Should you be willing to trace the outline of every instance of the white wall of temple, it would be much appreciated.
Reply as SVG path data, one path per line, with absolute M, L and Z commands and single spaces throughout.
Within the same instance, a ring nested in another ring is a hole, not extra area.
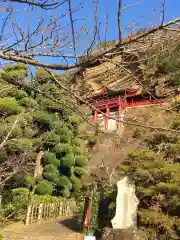
M 104 115 L 103 115 L 99 113 L 98 114 L 98 121 L 97 121 L 101 130 L 104 130 L 105 128 L 105 119 Z
M 124 117 L 124 110 L 122 110 L 121 115 L 120 113 L 120 117 L 118 111 L 110 111 L 110 118 L 108 120 L 107 130 L 106 127 L 106 119 L 105 121 L 106 117 L 105 116 L 99 113 L 98 116 L 98 120 L 99 126 L 102 131 L 106 131 L 105 130 L 108 132 L 117 131 L 121 126 L 122 128 L 123 123 L 120 122 L 123 121 Z
M 117 122 L 118 118 L 118 115 L 117 117 L 118 112 L 110 112 L 110 119 L 108 121 L 108 126 L 107 131 L 109 132 L 114 131 L 118 129 L 118 120 Z

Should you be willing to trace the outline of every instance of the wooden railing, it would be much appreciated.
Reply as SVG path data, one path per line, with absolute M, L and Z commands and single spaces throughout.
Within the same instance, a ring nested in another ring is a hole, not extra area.
M 97 101 L 92 101 L 91 103 L 96 109 L 101 110 L 101 111 L 106 109 L 107 108 L 111 109 L 112 108 L 116 108 L 120 107 L 122 108 L 135 107 L 140 106 L 151 105 L 167 103 L 169 101 L 165 100 L 161 100 L 157 99 L 157 100 L 152 99 L 152 100 L 146 98 L 137 100 L 127 101 L 124 99 L 120 99 L 116 97 L 108 99 L 104 99 Z
M 69 217 L 74 215 L 76 211 L 76 202 L 73 200 L 61 200 L 59 201 L 54 203 L 50 203 L 32 204 L 28 206 L 28 207 L 26 219 L 26 226 L 33 223 L 38 222 L 40 222 L 44 220 L 55 219 L 57 219 L 61 217 L 65 217 L 69 216 Z

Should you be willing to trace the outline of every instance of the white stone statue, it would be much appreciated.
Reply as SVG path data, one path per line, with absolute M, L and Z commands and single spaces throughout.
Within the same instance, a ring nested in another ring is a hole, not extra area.
M 136 223 L 137 215 L 137 207 L 139 203 L 139 201 L 135 194 L 135 186 L 131 184 L 128 183 L 128 178 L 126 177 L 121 180 L 117 182 L 117 190 L 116 207 L 116 211 L 115 216 L 111 221 L 112 225 L 114 229 L 126 229 L 131 227 L 135 227 Z

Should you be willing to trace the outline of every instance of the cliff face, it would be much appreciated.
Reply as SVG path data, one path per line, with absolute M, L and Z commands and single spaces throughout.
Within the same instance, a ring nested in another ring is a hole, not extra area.
M 126 88 L 139 88 L 144 91 L 154 88 L 158 96 L 168 98 L 171 100 L 174 96 L 174 90 L 178 87 L 180 76 L 178 68 L 180 61 L 180 50 L 179 46 L 180 40 L 180 33 L 173 31 L 163 30 L 149 36 L 134 43 L 130 44 L 122 49 L 117 50 L 116 55 L 108 55 L 101 61 L 97 62 L 92 66 L 85 69 L 76 76 L 73 86 L 83 98 L 91 98 L 94 94 L 99 92 L 105 87 L 115 90 L 120 90 Z M 144 138 L 148 137 L 152 131 L 163 131 L 163 128 L 168 129 L 173 122 L 175 113 L 171 109 L 171 105 L 159 105 L 157 106 L 148 106 L 125 109 L 124 116 L 124 123 L 121 123 L 121 133 L 117 136 L 116 132 L 106 133 L 98 133 L 98 125 L 90 130 L 84 127 L 85 134 L 91 143 L 90 151 L 92 157 L 89 165 L 91 170 L 104 163 L 113 168 L 119 164 L 127 156 L 128 152 L 143 146 L 144 142 Z M 90 111 L 86 109 L 85 112 Z
M 168 57 L 166 55 L 173 56 L 179 46 L 180 38 L 180 34 L 179 32 L 167 30 L 165 29 L 152 34 L 147 37 L 132 43 L 126 46 L 122 49 L 117 49 L 116 53 L 110 54 L 106 56 L 101 60 L 96 62 L 93 66 L 84 69 L 76 76 L 73 88 L 79 92 L 82 97 L 90 97 L 94 94 L 102 91 L 104 87 L 115 90 L 122 90 L 126 88 L 134 88 L 145 87 L 148 89 L 154 87 L 159 95 L 168 95 L 169 91 L 167 89 L 167 82 L 169 78 L 169 73 L 161 71 L 163 66 L 162 62 Z
M 143 147 L 146 139 L 154 132 L 161 132 L 169 134 L 167 130 L 172 124 L 176 118 L 177 114 L 176 112 L 172 111 L 169 105 L 155 105 L 153 106 L 149 106 L 133 108 L 129 108 L 125 110 L 124 117 L 124 124 L 121 123 L 123 130 L 122 134 L 118 135 L 114 133 L 109 133 L 101 134 L 103 133 L 98 133 L 93 129 L 90 130 L 84 129 L 90 140 L 93 138 L 93 147 L 88 148 L 90 149 L 91 159 L 89 163 L 89 172 L 99 171 L 96 167 L 108 166 L 110 171 L 116 168 L 127 156 L 131 152 L 135 150 Z M 104 172 L 97 174 L 104 174 Z

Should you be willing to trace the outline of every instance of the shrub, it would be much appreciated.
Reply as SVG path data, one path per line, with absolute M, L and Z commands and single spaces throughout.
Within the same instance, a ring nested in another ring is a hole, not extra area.
M 14 218 L 20 220 L 24 220 L 26 216 L 28 206 L 29 202 L 30 193 L 28 189 L 24 188 L 17 188 L 12 190 L 12 202 L 4 206 L 3 213 L 4 211 L 4 216 L 10 218 Z
M 66 187 L 62 190 L 62 193 L 63 197 L 68 198 L 69 198 L 71 194 L 69 189 Z
M 56 183 L 56 182 L 59 177 L 59 172 L 57 168 L 52 164 L 48 164 L 47 166 L 46 164 L 43 170 L 43 177 L 49 181 Z
M 61 140 L 63 143 L 67 143 L 70 142 L 73 137 L 74 133 L 73 135 L 73 132 L 66 127 L 62 127 L 64 128 L 56 129 L 56 133 L 61 136 Z
M 75 158 L 73 153 L 68 153 L 66 156 L 61 159 L 62 166 L 63 165 L 67 167 L 71 167 L 75 165 Z
M 34 186 L 35 183 L 34 178 L 31 174 L 26 172 L 25 174 L 24 172 L 24 182 L 27 186 L 31 185 L 29 186 Z
M 51 164 L 55 166 L 56 167 L 60 166 L 60 160 L 56 159 L 56 157 L 55 153 L 54 153 L 47 151 L 44 153 L 44 164 L 46 165 Z
M 7 114 L 7 115 L 11 114 L 15 114 L 20 113 L 24 110 L 23 109 L 21 106 L 20 107 L 17 101 L 15 99 L 11 98 L 1 98 L 0 101 L 0 109 L 1 113 Z
M 27 67 L 24 66 L 26 65 L 19 64 L 15 64 L 17 65 L 7 66 L 3 69 L 5 70 L 1 72 L 1 75 L 3 79 L 7 79 L 14 78 L 18 80 L 24 79 L 27 75 Z
M 14 139 L 14 140 L 12 139 L 8 144 L 8 148 L 10 151 L 21 152 L 30 151 L 28 150 L 32 149 L 33 145 L 33 141 L 31 139 L 25 138 L 21 138 L 23 139 Z
M 70 179 L 72 183 L 72 185 L 74 192 L 79 192 L 80 188 L 81 190 L 82 184 L 81 180 L 74 175 L 73 174 L 70 178 Z
M 53 190 L 53 186 L 52 183 L 46 180 L 41 180 L 43 181 L 40 181 L 37 185 L 35 189 L 35 193 L 41 195 L 52 195 Z
M 23 200 L 27 200 L 29 195 L 29 190 L 26 188 L 17 188 L 12 190 L 13 197 L 13 201 L 15 201 L 21 198 Z
M 81 144 L 82 140 L 76 137 L 77 138 L 75 138 L 72 140 L 72 144 L 76 146 L 81 146 Z
M 16 89 L 18 90 L 14 91 L 13 95 L 14 94 L 13 96 L 18 100 L 23 98 L 28 97 L 28 94 L 24 91 L 20 89 Z
M 176 72 L 170 76 L 169 81 L 170 85 L 175 86 L 180 86 L 180 71 L 178 71 Z
M 156 186 L 155 190 L 160 193 L 165 194 L 167 193 L 168 195 L 168 193 L 172 195 L 176 193 L 178 193 L 179 189 L 180 188 L 176 185 L 178 184 L 175 184 L 171 183 L 159 182 Z
M 59 200 L 63 200 L 62 198 L 49 195 L 34 195 L 32 201 L 34 201 L 32 202 L 36 204 L 45 203 L 52 203 L 59 202 Z
M 83 154 L 82 153 L 82 151 L 80 147 L 75 145 L 73 147 L 72 145 L 72 150 L 74 154 L 79 155 Z
M 58 154 L 60 156 L 62 156 L 67 153 L 70 152 L 71 152 L 72 148 L 69 144 L 58 143 L 55 147 L 54 149 L 57 155 Z
M 80 176 L 84 175 L 85 171 L 84 168 L 78 167 L 74 167 L 74 173 L 79 176 Z
M 25 98 L 22 98 L 18 101 L 21 106 L 24 106 L 33 108 L 37 106 L 37 102 L 33 99 L 28 97 L 23 97 Z
M 41 83 L 46 83 L 51 80 L 52 77 L 51 76 L 46 70 L 42 68 L 38 68 L 36 71 L 36 79 L 39 83 L 43 84 Z
M 9 72 L 13 70 L 22 70 L 20 69 L 27 70 L 28 68 L 28 66 L 26 64 L 22 63 L 17 63 L 17 64 L 6 66 L 4 68 L 5 71 Z
M 56 114 L 52 114 L 46 113 L 39 111 L 35 111 L 37 112 L 32 112 L 31 114 L 34 120 L 39 123 L 41 124 L 45 124 L 45 125 L 49 126 L 51 125 L 53 121 L 55 121 L 59 120 L 59 118 Z
M 59 177 L 59 178 L 57 182 L 57 185 L 61 187 L 68 186 L 69 182 L 69 180 L 66 176 L 63 176 Z
M 76 165 L 81 166 L 86 166 L 87 164 L 87 160 L 86 156 L 82 155 L 79 155 L 75 156 L 75 161 Z
M 4 150 L 0 150 L 0 164 L 4 162 L 7 156 L 7 154 Z
M 42 141 L 46 142 L 47 144 L 48 142 L 48 147 L 53 147 L 59 143 L 61 139 L 60 140 L 60 136 L 56 134 L 52 131 L 48 132 L 50 131 L 46 132 L 41 135 Z

